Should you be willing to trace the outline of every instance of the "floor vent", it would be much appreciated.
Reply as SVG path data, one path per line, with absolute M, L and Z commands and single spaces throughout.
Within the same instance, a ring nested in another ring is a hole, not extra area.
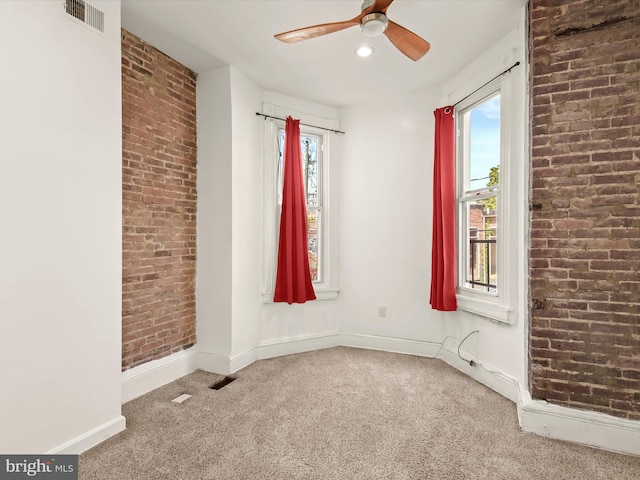
M 82 0 L 65 0 L 65 12 L 69 15 L 79 20 L 89 26 L 104 33 L 104 12 L 103 12 L 92 5 Z
M 186 394 L 181 394 L 181 395 L 173 399 L 172 402 L 181 404 L 182 403 L 188 399 L 191 398 L 192 395 L 188 394 L 184 393 Z
M 227 376 L 221 380 L 213 384 L 210 388 L 215 390 L 219 390 L 232 382 L 236 379 L 235 377 Z

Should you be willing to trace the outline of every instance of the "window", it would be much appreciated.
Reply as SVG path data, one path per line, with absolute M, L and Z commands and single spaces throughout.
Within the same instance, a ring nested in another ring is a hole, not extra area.
M 301 139 L 302 167 L 306 199 L 308 242 L 308 250 L 311 278 L 314 283 L 322 283 L 322 244 L 322 217 L 323 213 L 322 206 L 323 198 L 322 179 L 322 136 L 304 131 L 301 126 L 300 141 Z M 285 128 L 279 128 L 278 141 L 279 150 L 278 171 L 278 218 L 279 220 L 282 203 L 284 156 L 284 150 Z
M 308 252 L 313 286 L 318 300 L 332 300 L 338 297 L 339 290 L 337 284 L 337 244 L 331 212 L 332 205 L 331 164 L 332 143 L 334 135 L 321 128 L 309 127 L 301 123 L 307 123 L 333 129 L 338 127 L 337 120 L 330 119 L 300 112 L 296 112 L 264 103 L 264 113 L 285 119 L 288 115 L 301 119 L 300 132 L 303 171 L 307 204 Z M 279 227 L 282 198 L 283 176 L 283 156 L 285 121 L 267 118 L 264 122 L 263 219 L 262 232 L 263 240 L 261 293 L 262 303 L 272 303 L 274 294 L 277 262 Z
M 509 98 L 507 85 L 501 77 L 461 103 L 456 110 L 457 148 L 457 171 L 458 235 L 458 283 L 457 294 L 459 308 L 498 320 L 509 322 L 511 268 L 508 264 L 508 253 L 513 247 L 513 236 L 509 216 L 509 187 L 508 183 L 510 130 L 507 120 Z
M 461 256 L 460 287 L 496 294 L 497 290 L 498 277 L 496 252 L 498 239 L 497 234 L 498 202 L 500 162 L 500 95 L 497 93 L 460 113 L 464 142 L 463 151 L 466 155 L 461 159 L 461 187 L 459 193 L 459 208 L 461 223 L 461 250 L 467 250 Z

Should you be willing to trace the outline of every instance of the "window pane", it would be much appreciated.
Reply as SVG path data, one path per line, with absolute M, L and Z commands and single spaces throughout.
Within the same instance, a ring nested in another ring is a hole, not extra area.
M 464 203 L 467 222 L 466 228 L 467 236 L 465 248 L 467 252 L 464 287 L 497 294 L 497 229 L 495 209 L 486 209 L 485 203 L 496 203 L 496 196 L 486 199 L 475 201 L 468 201 Z
M 301 133 L 300 138 L 301 142 L 302 164 L 306 198 L 308 207 L 318 207 L 321 203 L 319 185 L 318 160 L 319 138 L 318 136 Z M 281 197 L 283 182 L 283 164 L 284 144 L 285 130 L 280 128 L 279 135 L 279 153 L 278 176 L 278 204 L 282 203 Z
M 307 217 L 309 261 L 312 281 L 317 282 L 322 281 L 321 270 L 321 251 L 322 241 L 321 221 L 322 191 L 319 161 L 319 152 L 321 148 L 321 137 L 316 135 L 301 132 L 300 138 L 301 142 L 301 157 L 305 192 L 307 203 Z M 278 165 L 278 205 L 282 206 L 283 174 L 283 166 L 285 129 L 280 129 L 278 135 L 279 154 Z
M 308 253 L 311 277 L 312 281 L 319 281 L 320 279 L 319 265 L 320 249 L 321 249 L 320 234 L 321 222 L 320 211 L 315 209 L 311 209 L 307 211 L 308 241 Z
M 500 94 L 497 95 L 479 104 L 470 111 L 469 134 L 469 179 L 466 191 L 484 188 L 490 183 L 494 185 L 498 183 L 497 179 L 492 180 L 491 175 L 492 168 L 499 168 L 500 160 Z
M 305 190 L 307 201 L 307 207 L 311 206 L 315 207 L 319 205 L 318 193 L 318 137 L 301 134 L 302 159 L 303 167 L 303 173 L 305 180 Z
M 463 168 L 465 180 L 462 184 L 461 201 L 463 223 L 461 252 L 464 252 L 461 286 L 475 290 L 497 294 L 497 241 L 498 192 L 500 181 L 500 94 L 496 93 L 463 113 L 467 121 L 463 122 L 464 128 L 462 135 L 467 148 Z

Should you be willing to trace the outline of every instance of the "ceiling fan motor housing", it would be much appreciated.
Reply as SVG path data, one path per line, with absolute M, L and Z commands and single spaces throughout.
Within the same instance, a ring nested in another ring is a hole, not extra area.
M 385 14 L 379 13 L 371 13 L 364 16 L 361 21 L 361 29 L 365 36 L 372 37 L 377 36 L 383 33 L 386 29 L 388 25 L 388 20 Z

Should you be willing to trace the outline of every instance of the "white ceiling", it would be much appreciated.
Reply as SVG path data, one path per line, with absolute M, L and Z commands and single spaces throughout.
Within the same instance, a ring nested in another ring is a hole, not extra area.
M 413 62 L 397 50 L 384 35 L 373 38 L 364 37 L 358 25 L 339 32 L 293 44 L 285 44 L 273 38 L 275 34 L 311 25 L 351 19 L 360 13 L 362 0 L 122 0 L 122 26 L 198 73 L 231 64 L 266 90 L 304 99 L 335 107 L 356 104 L 398 92 L 410 92 L 440 85 L 452 77 L 467 64 L 516 27 L 521 9 L 527 0 L 396 0 L 387 11 L 387 17 L 431 42 L 431 49 L 419 62 Z M 374 46 L 375 54 L 365 60 L 355 56 L 354 51 L 362 44 Z

